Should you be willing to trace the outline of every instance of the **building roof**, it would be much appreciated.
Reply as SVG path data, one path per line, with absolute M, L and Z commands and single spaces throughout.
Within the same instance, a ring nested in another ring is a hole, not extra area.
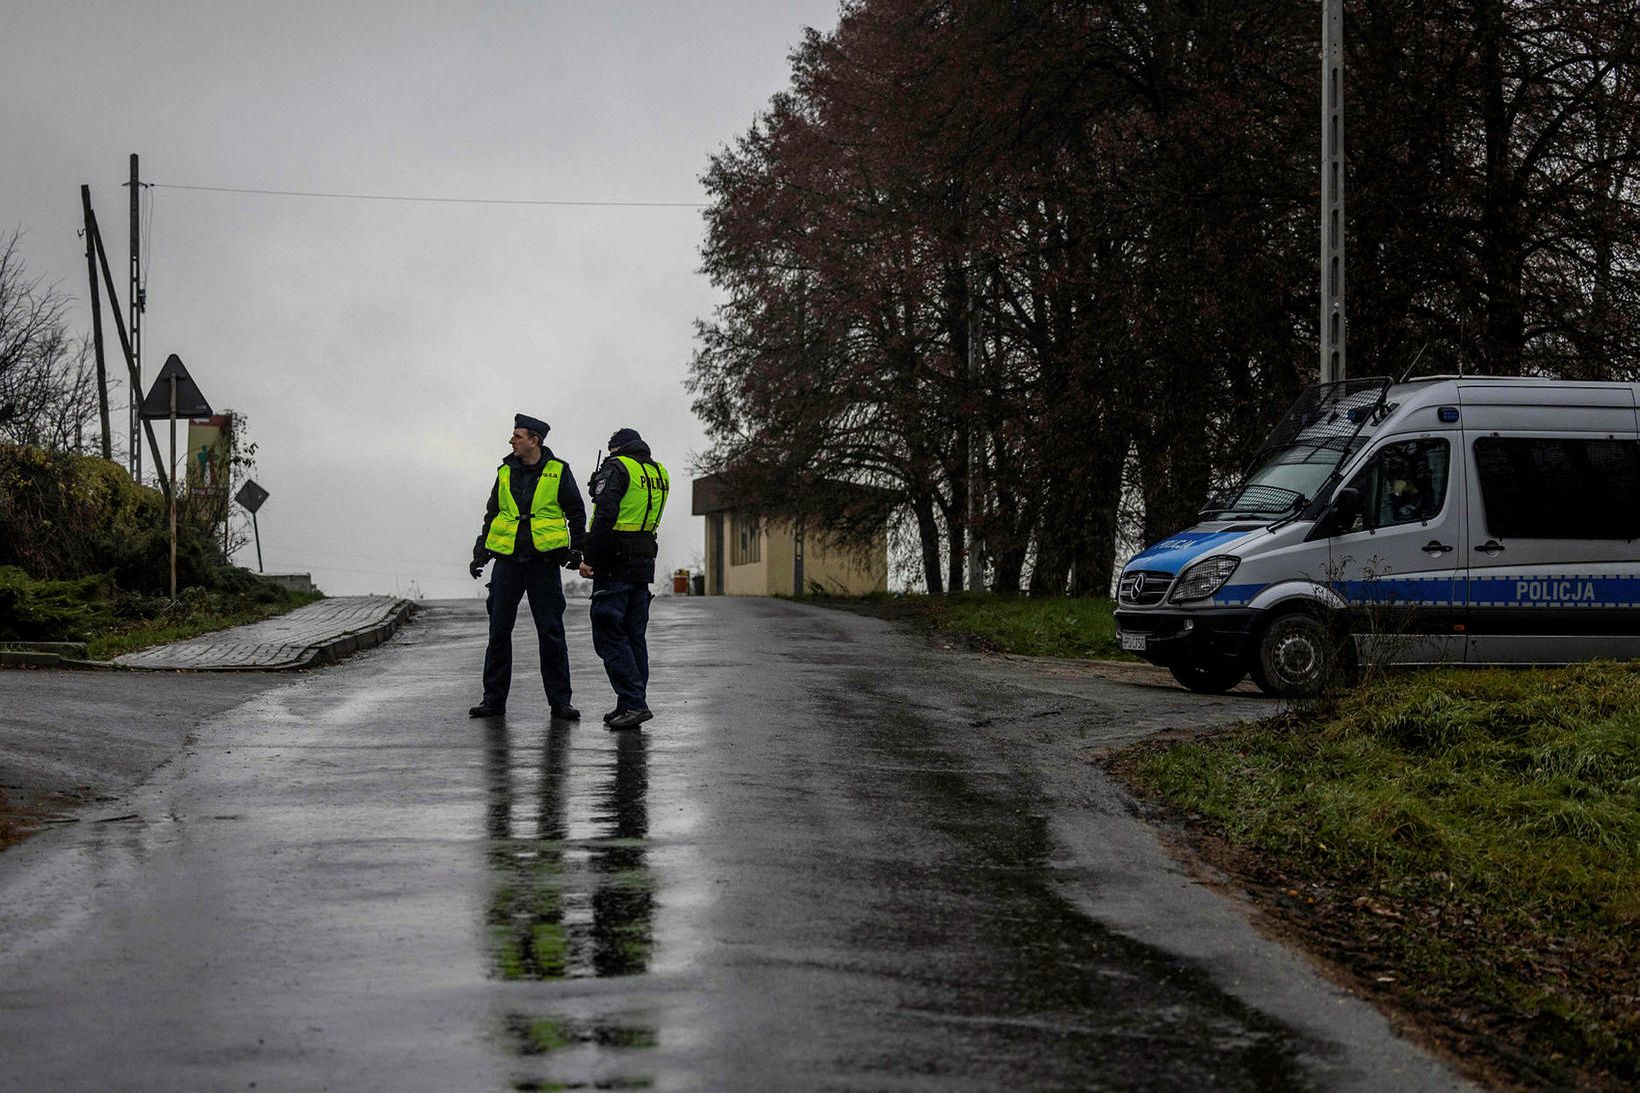
M 727 481 L 724 475 L 719 472 L 695 479 L 692 483 L 692 515 L 702 515 L 725 511 L 734 507 L 726 501 L 727 489 Z
M 733 497 L 732 471 L 714 473 L 692 480 L 692 515 L 704 515 L 746 508 L 745 504 L 737 504 Z M 879 488 L 831 480 L 829 486 L 848 490 L 846 496 L 854 496 L 864 500 L 885 493 Z M 770 515 L 765 511 L 758 515 Z

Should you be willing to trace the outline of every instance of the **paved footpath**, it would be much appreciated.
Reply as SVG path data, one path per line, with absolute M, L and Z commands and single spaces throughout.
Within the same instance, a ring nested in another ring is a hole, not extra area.
M 170 671 L 181 670 L 210 671 L 275 670 L 299 669 L 329 663 L 386 640 L 414 610 L 412 602 L 387 596 L 330 597 L 278 617 L 118 657 L 113 662 L 127 668 Z

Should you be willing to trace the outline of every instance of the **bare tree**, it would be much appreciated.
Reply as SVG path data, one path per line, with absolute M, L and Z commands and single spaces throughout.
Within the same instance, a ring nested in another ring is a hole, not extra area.
M 28 275 L 20 251 L 21 231 L 14 231 L 0 246 L 0 439 L 56 450 L 90 452 L 98 449 L 98 401 L 95 370 L 86 340 L 71 335 L 65 316 L 71 298 L 56 287 Z

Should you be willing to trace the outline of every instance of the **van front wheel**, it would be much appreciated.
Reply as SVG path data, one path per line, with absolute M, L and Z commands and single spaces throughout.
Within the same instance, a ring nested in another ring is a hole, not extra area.
M 1265 692 L 1282 698 L 1305 698 L 1320 692 L 1337 665 L 1337 653 L 1333 637 L 1322 621 L 1307 613 L 1296 612 L 1283 615 L 1271 621 L 1260 636 L 1254 653 L 1252 672 L 1255 683 Z
M 1194 692 L 1208 694 L 1221 694 L 1235 687 L 1248 674 L 1245 666 L 1238 660 L 1220 660 L 1169 665 L 1169 671 L 1179 683 Z

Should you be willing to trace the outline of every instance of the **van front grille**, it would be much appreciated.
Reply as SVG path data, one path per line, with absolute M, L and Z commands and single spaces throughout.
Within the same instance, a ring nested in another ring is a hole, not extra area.
M 1118 600 L 1120 604 L 1131 606 L 1150 606 L 1162 602 L 1174 579 L 1174 574 L 1158 571 L 1139 571 L 1123 574 L 1118 587 Z

